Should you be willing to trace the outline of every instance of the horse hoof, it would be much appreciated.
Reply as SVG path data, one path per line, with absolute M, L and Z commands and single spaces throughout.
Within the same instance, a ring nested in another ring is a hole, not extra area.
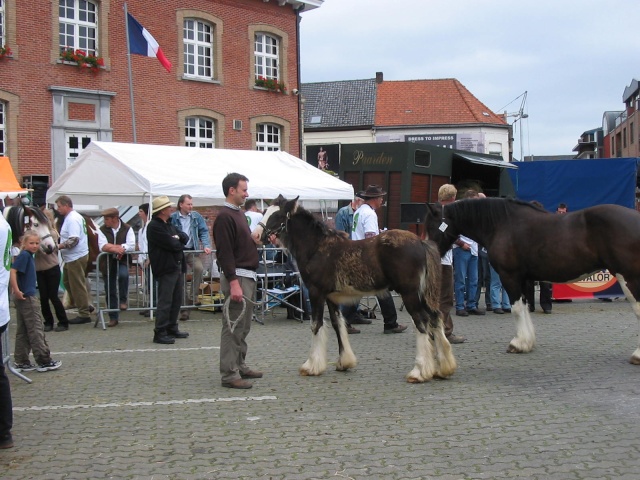
M 431 379 L 424 379 L 409 375 L 406 377 L 406 381 L 409 383 L 415 384 L 420 383 L 424 383 L 430 380 Z
M 628 362 L 634 365 L 640 365 L 640 358 L 635 356 L 632 356 Z
M 523 353 L 523 351 L 514 346 L 510 344 L 507 349 L 507 353 Z
M 302 376 L 319 376 L 323 374 L 324 370 L 315 372 L 308 369 L 304 368 L 301 367 L 299 370 L 299 374 Z

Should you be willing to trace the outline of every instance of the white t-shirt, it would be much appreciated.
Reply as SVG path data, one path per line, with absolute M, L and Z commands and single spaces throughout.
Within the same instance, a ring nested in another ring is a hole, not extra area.
M 454 250 L 450 249 L 445 253 L 445 255 L 441 257 L 441 264 L 444 265 L 452 266 L 453 264 L 453 251 Z
M 0 214 L 0 251 L 2 255 L 3 262 L 0 266 L 0 327 L 5 325 L 10 321 L 9 298 L 10 269 L 12 262 L 11 249 L 12 237 L 12 233 L 9 225 L 2 214 Z
M 139 232 L 138 237 L 138 250 L 144 253 L 138 254 L 138 263 L 141 264 L 147 260 L 148 256 L 148 243 L 146 234 L 147 230 L 148 223 L 146 223 Z
M 378 219 L 374 209 L 368 204 L 364 203 L 355 211 L 354 215 L 352 237 L 353 240 L 361 240 L 366 238 L 364 233 L 373 232 L 377 235 L 379 234 Z
M 251 232 L 253 232 L 258 225 L 258 223 L 262 220 L 263 216 L 261 213 L 250 210 L 245 212 L 245 215 L 247 219 L 249 227 Z
M 61 256 L 65 262 L 72 262 L 88 254 L 89 250 L 88 248 L 87 229 L 86 223 L 84 219 L 79 213 L 73 210 L 65 217 L 64 223 L 60 232 L 60 243 L 66 242 L 69 238 L 78 237 L 80 242 L 73 248 L 60 250 Z
M 478 243 L 471 239 L 465 236 L 461 235 L 459 235 L 459 239 L 466 243 L 470 245 L 470 251 L 473 257 L 474 256 L 478 256 Z M 453 248 L 461 248 L 459 246 L 455 244 L 454 243 Z

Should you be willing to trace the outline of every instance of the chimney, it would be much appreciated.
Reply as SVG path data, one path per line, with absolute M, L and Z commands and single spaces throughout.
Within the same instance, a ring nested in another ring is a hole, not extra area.
M 383 72 L 376 72 L 376 83 L 379 84 L 383 83 Z

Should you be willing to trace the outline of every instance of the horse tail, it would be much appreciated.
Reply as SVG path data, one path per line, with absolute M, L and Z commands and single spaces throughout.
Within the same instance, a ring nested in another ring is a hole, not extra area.
M 423 240 L 422 243 L 425 250 L 426 261 L 425 266 L 425 272 L 421 277 L 420 294 L 427 305 L 433 310 L 439 310 L 441 283 L 441 259 L 437 245 L 433 241 Z

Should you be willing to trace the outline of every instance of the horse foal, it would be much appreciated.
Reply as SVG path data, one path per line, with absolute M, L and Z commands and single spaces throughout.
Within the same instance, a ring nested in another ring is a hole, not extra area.
M 262 223 L 254 232 L 254 237 L 261 234 L 263 242 L 269 234 L 276 234 L 298 263 L 302 279 L 309 290 L 312 312 L 312 345 L 309 357 L 299 369 L 301 375 L 310 376 L 323 374 L 327 367 L 327 326 L 323 316 L 326 303 L 333 328 L 337 335 L 339 354 L 336 369 L 342 372 L 358 364 L 349 342 L 345 320 L 338 308 L 339 304 L 355 303 L 363 296 L 389 289 L 399 293 L 416 327 L 416 354 L 414 366 L 405 379 L 410 383 L 423 383 L 435 377 L 446 378 L 453 374 L 457 367 L 450 344 L 445 336 L 439 305 L 440 277 L 441 268 L 439 251 L 434 243 L 421 241 L 414 233 L 398 230 L 390 230 L 368 239 L 352 241 L 326 226 L 309 212 L 298 206 L 297 199 L 290 201 L 280 197 L 265 212 Z

